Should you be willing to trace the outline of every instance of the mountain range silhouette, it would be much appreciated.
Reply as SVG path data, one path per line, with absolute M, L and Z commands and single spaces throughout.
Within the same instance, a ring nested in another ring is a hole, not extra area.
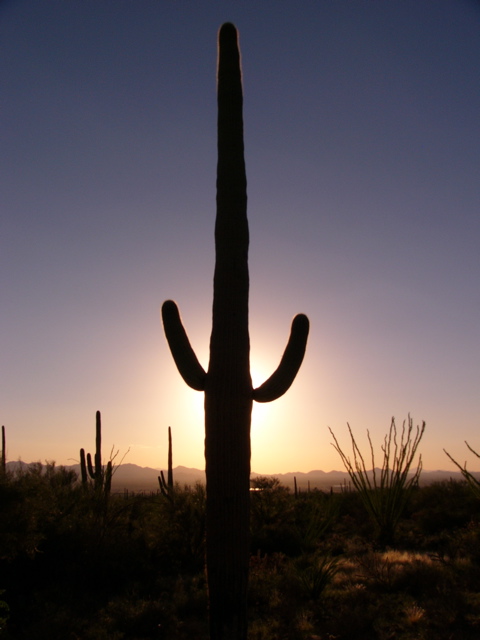
M 302 472 L 298 471 L 281 474 L 263 474 L 252 472 L 251 479 L 261 476 L 278 478 L 281 484 L 293 490 L 295 477 L 299 491 L 306 491 L 310 488 L 325 491 L 339 491 L 350 486 L 348 473 L 344 471 L 331 471 L 313 470 L 308 472 Z M 130 491 L 141 492 L 155 492 L 159 490 L 158 477 L 160 473 L 160 468 L 143 467 L 132 463 L 124 463 L 115 467 L 112 480 L 112 492 Z M 183 466 L 178 466 L 173 469 L 174 482 L 178 482 L 182 486 L 186 484 L 191 486 L 198 482 L 205 483 L 205 471 Z M 420 485 L 425 486 L 439 481 L 462 480 L 461 472 L 439 470 L 429 471 L 423 470 L 420 477 Z M 13 471 L 20 466 L 25 468 L 34 463 L 26 463 L 22 461 L 9 461 L 6 466 L 7 470 Z M 80 478 L 80 464 L 64 465 L 66 469 L 75 470 Z M 480 472 L 473 472 L 474 476 L 480 479 Z

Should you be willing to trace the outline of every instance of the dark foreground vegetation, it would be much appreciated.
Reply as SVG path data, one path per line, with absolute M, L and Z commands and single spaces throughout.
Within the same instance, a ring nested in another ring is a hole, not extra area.
M 356 492 L 332 494 L 315 491 L 294 495 L 273 479 L 259 479 L 251 498 L 251 548 L 249 602 L 249 639 L 254 640 L 347 639 L 351 640 L 424 639 L 467 640 L 480 638 L 480 502 L 462 481 L 438 484 L 413 490 L 396 532 L 394 544 L 382 548 L 375 528 Z M 81 484 L 72 470 L 37 464 L 14 475 L 0 474 L 0 639 L 114 640 L 133 639 L 208 639 L 206 582 L 204 572 L 204 486 L 176 488 L 172 495 L 112 495 Z

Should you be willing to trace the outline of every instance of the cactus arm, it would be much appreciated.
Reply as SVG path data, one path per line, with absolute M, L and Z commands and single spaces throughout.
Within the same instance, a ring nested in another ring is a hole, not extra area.
M 85 451 L 82 447 L 80 450 L 80 463 L 81 475 L 82 485 L 86 485 L 88 480 L 87 471 L 85 452 Z
M 160 473 L 160 477 L 159 475 L 158 478 L 160 489 L 162 493 L 166 498 L 167 496 L 167 485 L 163 471 L 161 469 Z
M 309 330 L 309 320 L 304 314 L 298 314 L 294 319 L 292 323 L 290 337 L 279 365 L 273 374 L 259 387 L 253 390 L 253 399 L 261 403 L 273 401 L 283 395 L 292 384 L 301 365 L 304 357 Z
M 165 476 L 162 470 L 160 476 L 158 476 L 159 487 L 160 486 L 161 493 L 169 502 L 173 507 L 174 504 L 174 494 L 173 490 L 169 489 L 167 484 L 165 480 Z
M 169 498 L 168 487 L 167 483 L 165 479 L 164 472 L 160 470 L 160 476 L 158 476 L 158 480 L 160 489 L 163 496 L 167 498 Z
M 174 360 L 179 372 L 186 384 L 195 390 L 200 391 L 204 391 L 206 374 L 204 369 L 200 364 L 192 348 L 180 318 L 179 310 L 175 302 L 168 300 L 162 304 L 162 317 L 165 334 Z
M 96 478 L 96 474 L 93 467 L 92 462 L 92 458 L 90 453 L 87 453 L 87 464 L 88 472 L 91 478 L 94 479 Z

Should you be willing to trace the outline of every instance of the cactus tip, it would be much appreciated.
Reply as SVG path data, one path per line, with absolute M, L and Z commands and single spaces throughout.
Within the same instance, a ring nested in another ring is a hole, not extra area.
M 222 36 L 225 35 L 236 33 L 236 28 L 234 24 L 230 22 L 224 22 L 220 28 L 220 33 Z

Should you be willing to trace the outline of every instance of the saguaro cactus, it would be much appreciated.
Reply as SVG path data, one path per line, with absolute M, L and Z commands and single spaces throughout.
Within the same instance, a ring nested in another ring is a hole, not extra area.
M 252 387 L 249 359 L 248 300 L 249 286 L 248 259 L 249 234 L 247 216 L 246 176 L 244 158 L 242 105 L 243 101 L 239 50 L 236 28 L 228 22 L 221 27 L 219 34 L 218 84 L 218 132 L 217 209 L 215 229 L 215 247 L 216 255 L 209 367 L 206 372 L 200 364 L 190 344 L 175 303 L 169 299 L 162 307 L 164 329 L 173 357 L 181 375 L 189 386 L 205 393 L 205 448 L 207 495 L 206 518 L 207 573 L 209 590 L 210 632 L 212 640 L 245 640 L 247 632 L 246 607 L 249 555 L 249 515 L 250 431 L 252 402 L 270 402 L 285 393 L 293 381 L 303 360 L 310 323 L 304 314 L 294 318 L 288 343 L 278 368 L 266 382 L 256 389 Z
M 172 441 L 171 427 L 169 425 L 168 430 L 168 464 L 167 479 L 166 481 L 163 470 L 158 477 L 159 484 L 161 492 L 172 504 L 174 500 L 174 491 L 173 468 Z
M 80 462 L 82 483 L 86 486 L 88 477 L 87 470 L 94 483 L 95 490 L 103 491 L 107 496 L 111 491 L 112 468 L 112 460 L 108 461 L 106 469 L 103 468 L 101 454 L 101 414 L 98 410 L 96 413 L 96 448 L 94 458 L 94 464 L 92 464 L 91 454 L 87 452 L 86 459 L 84 449 L 80 449 Z
M 4 474 L 6 473 L 6 435 L 5 426 L 2 426 L 2 448 L 1 457 L 0 468 L 0 472 Z

